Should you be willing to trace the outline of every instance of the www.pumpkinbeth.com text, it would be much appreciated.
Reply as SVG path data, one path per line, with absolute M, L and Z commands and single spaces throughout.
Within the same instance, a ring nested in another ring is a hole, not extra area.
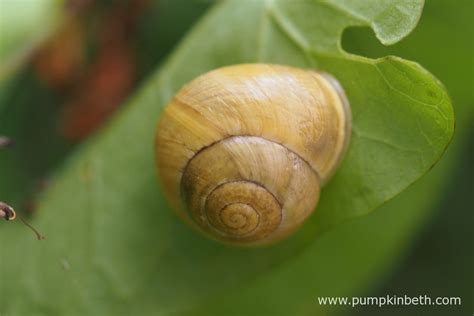
M 373 306 L 403 306 L 426 305 L 440 306 L 461 305 L 461 297 L 431 297 L 427 295 L 413 296 L 409 296 L 405 295 L 401 296 L 393 295 L 385 295 L 387 296 L 375 297 L 318 297 L 317 300 L 318 304 L 323 305 L 332 305 L 353 306 L 351 307 L 368 305 Z

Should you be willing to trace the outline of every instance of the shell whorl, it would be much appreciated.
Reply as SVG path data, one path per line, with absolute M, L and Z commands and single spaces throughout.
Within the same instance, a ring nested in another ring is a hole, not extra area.
M 229 241 L 263 243 L 270 234 L 286 234 L 306 218 L 316 203 L 319 193 L 319 181 L 316 174 L 307 163 L 282 145 L 254 136 L 235 136 L 220 141 L 202 150 L 190 160 L 182 177 L 182 191 L 185 202 L 199 226 L 206 227 L 217 236 Z M 291 213 L 285 210 L 291 208 Z
M 320 186 L 328 180 L 341 159 L 347 145 L 350 132 L 350 112 L 343 91 L 331 77 L 311 71 L 284 66 L 260 64 L 247 64 L 221 68 L 200 76 L 181 89 L 165 109 L 158 123 L 155 147 L 157 168 L 165 194 L 181 216 L 215 238 L 235 244 L 264 244 L 283 238 L 298 228 L 313 211 L 319 197 Z

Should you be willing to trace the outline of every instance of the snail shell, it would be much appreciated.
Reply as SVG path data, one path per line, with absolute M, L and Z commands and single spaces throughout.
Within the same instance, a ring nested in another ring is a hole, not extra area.
M 342 159 L 350 137 L 351 119 L 349 105 L 342 89 L 334 78 L 324 73 L 284 66 L 265 64 L 242 64 L 217 69 L 198 77 L 182 88 L 172 99 L 159 119 L 155 141 L 156 164 L 162 187 L 168 199 L 181 217 L 214 238 L 229 243 L 242 245 L 265 244 L 278 240 L 294 232 L 314 210 L 318 200 L 321 186 L 326 183 Z

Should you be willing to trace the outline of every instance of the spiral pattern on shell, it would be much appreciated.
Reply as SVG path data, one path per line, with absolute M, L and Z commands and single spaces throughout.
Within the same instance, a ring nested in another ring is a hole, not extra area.
M 319 197 L 320 188 L 330 177 L 342 158 L 348 143 L 350 132 L 350 110 L 344 94 L 337 81 L 329 75 L 291 67 L 265 64 L 245 64 L 220 68 L 200 76 L 182 88 L 173 98 L 162 114 L 158 124 L 155 143 L 156 163 L 163 190 L 173 206 L 182 217 L 216 239 L 239 245 L 266 244 L 287 236 L 298 228 L 314 210 Z

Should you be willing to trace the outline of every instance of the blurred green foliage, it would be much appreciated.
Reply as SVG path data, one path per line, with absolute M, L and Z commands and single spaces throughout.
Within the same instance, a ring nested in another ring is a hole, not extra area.
M 430 0 L 425 3 L 424 11 L 418 26 L 406 39 L 395 45 L 387 47 L 379 44 L 374 37 L 372 31 L 366 28 L 353 28 L 346 30 L 343 39 L 343 47 L 350 52 L 371 57 L 378 57 L 391 54 L 418 61 L 443 81 L 452 98 L 456 116 L 456 130 L 454 138 L 444 157 L 427 178 L 420 181 L 422 187 L 428 187 L 430 181 L 441 181 L 437 192 L 425 198 L 433 200 L 426 207 L 431 219 L 427 220 L 429 226 L 420 231 L 419 241 L 410 245 L 408 258 L 400 262 L 395 274 L 385 278 L 381 281 L 377 292 L 370 295 L 405 294 L 414 296 L 424 294 L 435 296 L 459 296 L 463 298 L 463 305 L 459 307 L 434 307 L 388 308 L 382 312 L 388 315 L 418 315 L 425 312 L 431 315 L 466 314 L 473 310 L 474 259 L 472 202 L 471 198 L 474 192 L 474 171 L 472 165 L 474 153 L 474 79 L 474 41 L 469 38 L 474 32 L 474 2 L 467 0 L 457 1 L 455 6 L 452 2 L 441 0 Z M 381 310 L 371 307 L 358 310 L 358 314 L 365 315 L 371 312 L 378 314 Z
M 61 12 L 61 8 L 64 4 L 64 0 L 18 0 L 14 1 L 8 0 L 1 0 L 0 5 L 0 58 L 1 62 L 0 67 L 0 80 L 2 80 L 7 76 L 23 61 L 27 58 L 28 54 L 46 38 L 59 24 L 63 16 Z
M 252 3 L 258 10 L 249 10 L 244 24 L 239 15 L 247 10 L 240 2 L 219 19 L 201 22 L 159 70 L 158 79 L 150 79 L 144 88 L 98 137 L 82 148 L 74 150 L 63 167 L 59 167 L 72 146 L 55 134 L 55 105 L 61 97 L 42 86 L 30 68 L 3 86 L 0 96 L 0 132 L 14 136 L 18 144 L 12 151 L 0 153 L 0 171 L 9 181 L 0 185 L 1 198 L 21 204 L 34 188 L 35 178 L 59 172 L 34 221 L 49 238 L 39 246 L 21 227 L 2 224 L 0 236 L 16 242 L 0 250 L 0 288 L 0 312 L 49 314 L 118 314 L 126 312 L 144 314 L 167 313 L 191 315 L 293 314 L 298 315 L 338 312 L 342 310 L 317 305 L 316 296 L 359 295 L 381 281 L 440 201 L 433 198 L 455 180 L 449 180 L 468 134 L 467 127 L 472 118 L 472 70 L 472 57 L 472 41 L 461 41 L 468 25 L 463 24 L 468 11 L 442 1 L 428 3 L 419 28 L 401 44 L 385 49 L 367 32 L 347 31 L 343 45 L 348 51 L 366 56 L 383 56 L 388 53 L 418 61 L 436 74 L 447 86 L 453 97 L 458 116 L 458 133 L 454 148 L 436 169 L 398 197 L 368 216 L 342 224 L 314 241 L 311 224 L 297 237 L 304 242 L 304 253 L 293 241 L 269 250 L 243 251 L 221 247 L 196 235 L 172 215 L 158 192 L 150 162 L 152 130 L 159 109 L 181 84 L 204 70 L 224 64 L 255 60 L 256 46 L 246 41 L 246 30 L 233 31 L 231 25 L 248 24 L 249 34 L 253 32 L 251 22 L 260 20 L 260 4 Z M 186 29 L 207 8 L 208 2 L 158 1 L 139 25 L 137 41 L 139 80 L 157 66 Z M 289 40 L 273 30 L 269 38 L 279 44 L 264 46 L 257 51 L 259 60 L 309 66 L 318 66 L 342 73 L 336 63 L 317 51 L 303 57 L 297 45 L 280 45 Z M 220 37 L 207 40 L 218 44 L 207 47 L 191 43 L 200 39 L 199 31 L 208 36 L 207 29 L 214 29 Z M 406 35 L 393 33 L 384 37 L 383 27 L 379 35 L 389 43 Z M 261 258 L 272 251 L 278 255 L 266 257 L 262 270 L 253 270 Z M 449 65 L 440 61 L 448 52 L 458 62 Z M 441 13 L 451 18 L 451 29 L 439 22 Z M 449 42 L 444 51 L 436 46 L 439 35 Z M 297 24 L 314 13 L 307 7 Z M 115 168 L 128 165 L 133 155 L 135 163 L 134 168 Z M 319 35 L 309 40 L 312 45 L 318 45 Z M 227 26 L 218 32 L 213 23 Z M 310 28 L 321 30 L 321 26 L 310 24 Z M 49 300 L 54 289 L 55 301 Z M 68 290 L 57 294 L 57 288 Z M 220 5 L 223 12 L 228 3 Z

